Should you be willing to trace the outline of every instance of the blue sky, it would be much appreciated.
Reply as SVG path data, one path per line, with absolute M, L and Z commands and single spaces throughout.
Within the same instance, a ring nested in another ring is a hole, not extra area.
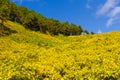
M 92 31 L 96 33 L 99 31 L 106 32 L 116 30 L 120 30 L 120 0 L 10 0 L 14 2 L 21 6 L 25 6 L 31 10 L 35 10 L 36 12 L 40 13 L 46 17 L 51 18 L 53 18 L 61 21 L 62 22 L 68 21 L 69 23 L 73 23 L 77 25 L 81 25 L 83 29 L 85 29 L 89 31 L 89 32 L 93 32 Z

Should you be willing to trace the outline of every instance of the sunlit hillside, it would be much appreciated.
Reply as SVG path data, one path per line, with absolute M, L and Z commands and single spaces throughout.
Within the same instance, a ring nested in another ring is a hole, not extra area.
M 14 32 L 9 35 L 5 35 L 0 37 L 0 80 L 119 80 L 120 78 L 120 32 L 112 32 L 100 34 L 91 35 L 69 36 L 57 35 L 59 36 L 53 36 L 49 35 L 49 33 L 45 35 L 39 32 L 35 32 L 33 31 L 27 30 L 22 26 L 20 24 L 7 21 L 7 22 L 3 24 L 12 31 Z

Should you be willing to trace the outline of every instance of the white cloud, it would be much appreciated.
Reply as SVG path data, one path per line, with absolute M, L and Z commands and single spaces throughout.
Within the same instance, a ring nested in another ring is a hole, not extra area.
M 106 24 L 106 25 L 108 28 L 112 25 L 116 23 L 120 23 L 120 15 L 117 15 L 119 16 L 109 18 Z
M 112 10 L 111 11 L 109 15 L 109 17 L 114 17 L 120 14 L 120 7 L 116 7 Z
M 116 22 L 116 20 L 119 20 L 120 11 L 120 7 L 116 7 L 112 10 L 111 11 L 109 15 L 109 19 L 106 24 L 107 27 L 111 26 L 112 24 Z
M 108 27 L 112 25 L 115 20 L 113 19 L 115 18 L 111 18 L 107 21 L 106 26 Z
M 116 6 L 119 2 L 119 0 L 107 0 L 105 4 L 97 11 L 97 15 L 103 15 L 107 13 Z
M 98 15 L 96 16 L 104 16 L 108 18 L 108 20 L 106 24 L 107 27 L 109 27 L 114 24 L 116 20 L 120 19 L 119 14 L 120 16 L 120 6 L 117 5 L 120 3 L 120 0 L 107 0 L 103 6 L 98 10 L 96 14 Z M 118 17 L 119 17 L 119 18 L 118 19 Z

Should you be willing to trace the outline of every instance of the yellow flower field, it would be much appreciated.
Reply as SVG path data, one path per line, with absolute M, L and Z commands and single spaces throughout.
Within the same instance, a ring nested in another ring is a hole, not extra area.
M 69 36 L 69 37 L 61 35 L 57 36 L 53 36 L 47 35 L 37 32 L 30 31 L 25 29 L 20 25 L 19 24 L 8 21 L 5 25 L 12 29 L 17 31 L 17 33 L 12 34 L 8 36 L 6 36 L 0 37 L 0 80 L 119 80 L 120 78 L 120 32 L 112 32 L 100 34 L 90 35 L 73 36 Z

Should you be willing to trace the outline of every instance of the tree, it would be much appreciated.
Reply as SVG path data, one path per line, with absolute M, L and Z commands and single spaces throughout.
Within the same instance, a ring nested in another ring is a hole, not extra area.
M 0 33 L 3 33 L 5 28 L 4 23 L 8 18 L 9 20 L 9 11 L 10 13 L 9 6 L 9 0 L 0 0 L 0 31 L 1 29 Z
M 36 15 L 37 19 L 37 24 L 39 28 L 40 33 L 41 32 L 44 32 L 44 22 L 45 24 L 44 20 L 45 22 L 45 17 L 44 17 L 40 14 L 38 14 Z
M 80 26 L 78 26 L 79 30 L 79 34 L 80 36 L 83 31 L 82 27 Z
M 91 32 L 91 34 L 96 34 L 93 32 Z
M 10 12 L 9 7 L 9 0 L 0 0 L 0 18 L 2 25 L 4 21 L 8 19 L 9 19 Z
M 10 19 L 11 21 L 15 21 L 20 23 L 20 15 L 19 17 L 20 13 L 20 10 L 19 10 L 17 5 L 14 3 L 10 3 Z
M 82 31 L 85 32 L 87 34 L 88 34 L 90 33 L 86 30 Z
M 61 31 L 60 33 L 65 35 L 69 35 L 69 27 L 70 29 L 69 24 L 68 22 L 63 22 L 62 25 L 60 32 Z

